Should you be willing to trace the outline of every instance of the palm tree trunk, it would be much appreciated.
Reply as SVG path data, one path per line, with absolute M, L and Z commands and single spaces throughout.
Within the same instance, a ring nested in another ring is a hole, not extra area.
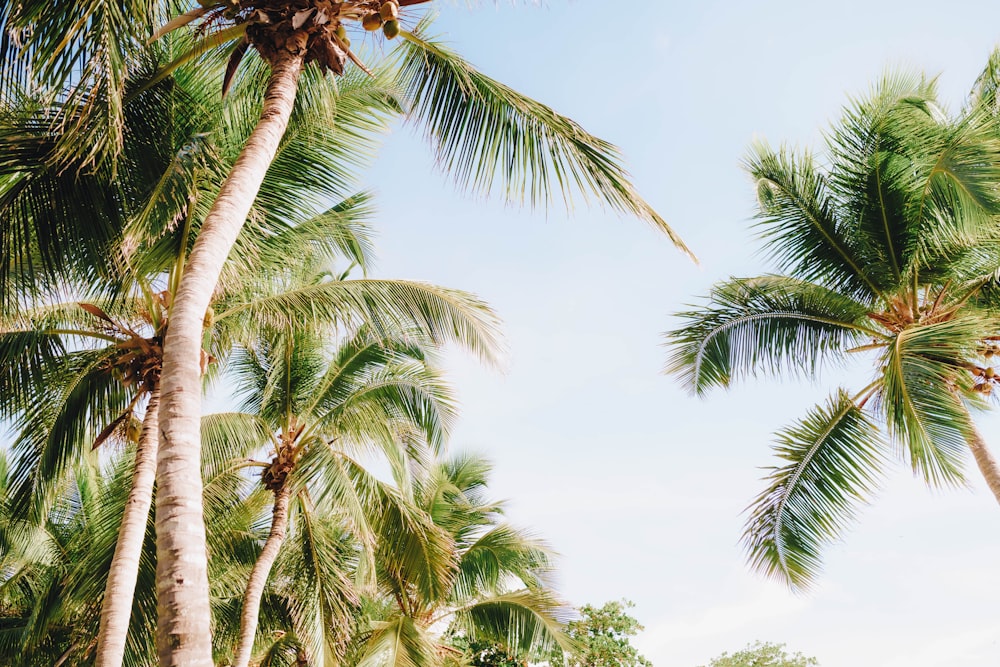
M 204 317 L 224 263 L 242 227 L 284 133 L 294 104 L 299 76 L 303 65 L 302 56 L 287 55 L 274 61 L 260 119 L 230 173 L 203 224 L 172 304 L 164 349 L 161 398 L 160 444 L 157 466 L 156 528 L 157 536 L 157 648 L 160 667 L 212 667 L 211 623 L 200 462 L 201 354 Z
M 981 435 L 978 430 L 974 430 L 974 437 L 969 440 L 969 445 L 981 473 L 986 481 L 988 486 L 996 499 L 1000 504 L 1000 468 Z
M 286 536 L 291 491 L 287 483 L 276 493 L 272 516 L 272 522 L 269 535 L 253 568 L 244 594 L 237 653 L 233 667 L 248 667 L 251 657 L 258 624 L 259 611 L 265 586 L 271 570 Z
M 157 456 L 159 431 L 158 423 L 159 387 L 155 385 L 151 391 L 136 450 L 131 488 L 125 506 L 114 554 L 108 575 L 103 599 L 97 643 L 95 667 L 122 667 L 140 560 L 152 500 Z

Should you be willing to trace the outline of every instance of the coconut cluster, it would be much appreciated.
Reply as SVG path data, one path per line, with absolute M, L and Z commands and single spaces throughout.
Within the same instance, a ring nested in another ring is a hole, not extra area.
M 975 366 L 970 369 L 975 379 L 974 390 L 989 396 L 992 393 L 994 385 L 1000 382 L 1000 375 L 994 367 L 990 366 L 981 367 Z M 980 351 L 987 364 L 990 364 L 994 358 L 1000 356 L 1000 346 L 990 343 Z
M 384 35 L 388 39 L 392 39 L 399 35 L 399 5 L 398 0 L 383 0 L 380 4 L 377 11 L 372 11 L 364 15 L 362 19 L 362 25 L 366 31 L 372 32 L 381 29 Z
M 233 19 L 247 24 L 246 36 L 248 43 L 258 50 L 263 57 L 272 62 L 289 54 L 303 57 L 306 63 L 316 63 L 327 71 L 342 75 L 347 59 L 361 65 L 350 49 L 351 43 L 345 24 L 354 21 L 370 32 L 380 30 L 387 39 L 395 38 L 400 32 L 399 18 L 400 0 L 360 0 L 353 2 L 337 2 L 333 0 L 241 0 L 233 8 Z

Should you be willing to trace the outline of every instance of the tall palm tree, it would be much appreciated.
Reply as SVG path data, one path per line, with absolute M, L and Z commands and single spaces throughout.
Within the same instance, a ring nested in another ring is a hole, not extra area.
M 441 666 L 454 651 L 447 638 L 458 635 L 473 641 L 497 642 L 515 656 L 540 655 L 558 645 L 570 648 L 562 631 L 569 612 L 547 585 L 552 563 L 544 545 L 502 520 L 503 504 L 489 500 L 485 492 L 491 466 L 478 456 L 462 455 L 435 462 L 426 472 L 416 474 L 410 493 L 413 503 L 429 515 L 433 524 L 449 536 L 450 547 L 444 554 L 427 551 L 414 554 L 399 547 L 399 540 L 409 532 L 390 517 L 379 523 L 375 557 L 377 587 L 365 605 L 367 613 L 361 618 L 351 646 L 349 662 L 356 667 L 424 665 Z M 445 566 L 430 567 L 436 561 Z
M 416 342 L 421 336 L 377 335 L 365 327 L 333 349 L 314 332 L 286 328 L 262 332 L 256 343 L 237 354 L 230 364 L 237 396 L 243 395 L 243 412 L 216 416 L 215 433 L 246 441 L 249 434 L 264 434 L 263 449 L 273 451 L 272 461 L 262 464 L 260 483 L 273 494 L 270 531 L 252 570 L 244 594 L 234 667 L 247 667 L 253 654 L 260 608 L 266 584 L 296 516 L 300 516 L 310 532 L 316 521 L 316 499 L 338 499 L 341 512 L 346 510 L 364 536 L 371 532 L 349 472 L 357 466 L 349 457 L 360 448 L 379 447 L 400 477 L 408 474 L 409 461 L 427 459 L 422 449 L 441 446 L 453 410 L 452 401 L 438 376 L 427 366 L 423 351 Z M 307 655 L 323 655 L 322 646 L 310 646 Z M 349 616 L 331 620 L 335 626 L 346 627 Z M 237 447 L 242 459 L 249 446 Z
M 97 655 L 99 665 L 120 665 L 143 533 L 152 493 L 156 451 L 160 365 L 170 303 L 184 269 L 191 242 L 204 214 L 198 203 L 211 198 L 225 167 L 239 152 L 242 128 L 252 125 L 248 105 L 237 96 L 218 114 L 204 100 L 213 77 L 203 69 L 197 76 L 170 81 L 166 91 L 155 91 L 170 113 L 148 114 L 148 133 L 129 125 L 123 156 L 134 159 L 133 167 L 107 181 L 102 173 L 88 175 L 79 182 L 65 185 L 60 168 L 40 168 L 31 161 L 10 159 L 5 167 L 31 184 L 28 189 L 7 188 L 11 222 L 39 235 L 50 212 L 32 205 L 37 192 L 56 193 L 55 202 L 101 197 L 94 193 L 106 187 L 128 194 L 96 218 L 129 246 L 124 267 L 95 265 L 87 276 L 67 276 L 80 287 L 79 303 L 53 304 L 5 316 L 0 337 L 4 415 L 18 417 L 22 428 L 17 479 L 38 490 L 57 478 L 86 442 L 99 444 L 116 426 L 128 424 L 134 408 L 149 396 L 130 498 L 106 590 Z M 367 144 L 364 135 L 351 139 L 352 130 L 368 130 L 378 123 L 379 110 L 392 103 L 378 82 L 349 76 L 337 91 L 320 89 L 300 111 L 252 210 L 251 221 L 238 241 L 239 261 L 231 263 L 214 298 L 221 309 L 211 329 L 211 351 L 220 358 L 249 319 L 348 321 L 357 318 L 422 327 L 436 340 L 454 336 L 488 356 L 493 345 L 488 313 L 462 293 L 401 281 L 315 281 L 281 292 L 273 281 L 293 264 L 344 255 L 364 267 L 371 243 L 363 222 L 370 216 L 369 197 L 362 193 L 326 209 L 324 203 L 351 186 L 350 165 L 364 161 Z M 51 129 L 38 124 L 30 104 L 27 111 L 12 115 L 2 127 L 4 138 L 24 148 L 20 157 L 42 157 L 57 142 Z M 318 118 L 332 117 L 347 136 L 311 132 Z M 297 165 L 320 162 L 337 155 L 337 163 L 303 179 Z M 63 298 L 75 289 L 61 284 L 58 291 Z
M 202 327 L 213 290 L 292 115 L 305 65 L 313 61 L 334 74 L 342 72 L 347 58 L 360 63 L 350 50 L 346 28 L 371 28 L 390 18 L 394 26 L 384 28 L 386 38 L 401 34 L 409 45 L 403 49 L 403 72 L 409 76 L 409 117 L 424 122 L 443 159 L 441 163 L 464 183 L 487 192 L 496 177 L 511 196 L 530 191 L 533 202 L 559 189 L 565 196 L 576 185 L 616 209 L 637 215 L 674 237 L 665 223 L 633 190 L 616 150 L 560 115 L 482 75 L 451 52 L 415 32 L 399 30 L 397 14 L 408 15 L 422 0 L 332 2 L 328 0 L 250 0 L 243 2 L 180 3 L 182 13 L 155 34 L 192 23 L 201 39 L 191 54 L 205 53 L 235 39 L 230 81 L 244 53 L 257 54 L 271 69 L 260 118 L 205 218 L 179 288 L 172 300 L 171 325 L 165 338 L 161 396 L 161 439 L 157 469 L 158 548 L 161 664 L 206 667 L 210 664 L 208 581 L 199 477 L 199 417 Z M 175 3 L 128 0 L 89 0 L 69 6 L 38 0 L 23 0 L 0 14 L 5 34 L 16 34 L 15 51 L 29 62 L 30 74 L 61 93 L 67 83 L 75 83 L 69 91 L 94 91 L 67 120 L 78 137 L 102 137 L 110 147 L 99 155 L 86 150 L 85 161 L 100 164 L 102 158 L 115 156 L 127 60 L 120 55 L 135 45 L 133 26 L 166 9 L 175 9 Z M 72 154 L 73 143 L 63 143 L 58 155 Z M 191 59 L 182 55 L 177 65 Z M 98 115 L 102 123 L 88 121 Z
M 991 491 L 1000 502 L 1000 472 L 969 412 L 984 406 L 997 381 L 993 365 L 998 338 L 995 272 L 1000 264 L 1000 235 L 996 221 L 1000 211 L 1000 147 L 992 115 L 975 110 L 952 120 L 938 104 L 933 83 L 907 76 L 889 76 L 866 98 L 848 107 L 829 135 L 829 168 L 822 168 L 810 154 L 755 145 L 747 159 L 747 169 L 756 183 L 759 202 L 758 224 L 765 246 L 781 273 L 726 281 L 714 287 L 706 304 L 680 315 L 683 323 L 668 335 L 674 349 L 669 368 L 697 395 L 757 371 L 813 377 L 824 363 L 866 358 L 872 370 L 871 382 L 857 392 L 840 389 L 803 419 L 779 433 L 776 450 L 783 463 L 769 475 L 767 488 L 754 500 L 743 539 L 752 567 L 797 587 L 806 586 L 819 570 L 821 545 L 835 538 L 873 492 L 888 457 L 898 452 L 929 485 L 961 483 L 963 459 L 970 450 Z M 895 447 L 888 448 L 879 425 L 883 425 Z

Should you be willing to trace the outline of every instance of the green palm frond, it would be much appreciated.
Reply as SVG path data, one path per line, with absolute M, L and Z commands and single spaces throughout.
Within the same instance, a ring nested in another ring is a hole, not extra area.
M 544 585 L 544 578 L 552 570 L 551 553 L 543 543 L 511 525 L 502 522 L 478 537 L 473 543 L 462 548 L 459 564 L 459 572 L 455 582 L 454 593 L 457 599 L 471 599 L 483 594 L 497 594 L 503 592 L 504 587 L 518 581 L 532 590 Z
M 37 516 L 44 514 L 44 508 L 55 490 L 53 485 L 82 454 L 93 446 L 100 431 L 133 406 L 133 394 L 108 372 L 106 366 L 114 348 L 102 350 L 72 353 L 63 359 L 58 373 L 52 377 L 50 390 L 36 396 L 34 402 L 24 410 L 15 423 L 19 433 L 13 444 L 17 457 L 14 478 L 19 491 L 18 502 L 23 511 L 30 506 Z
M 977 78 L 971 90 L 965 106 L 965 113 L 986 113 L 996 118 L 1000 113 L 1000 63 L 1000 48 L 995 48 L 989 57 L 983 70 Z
M 972 397 L 972 376 L 965 368 L 967 361 L 977 355 L 976 343 L 989 336 L 995 328 L 989 320 L 969 315 L 952 320 L 904 330 L 885 351 L 880 405 L 891 433 L 909 457 L 915 473 L 919 472 L 929 484 L 956 484 L 962 482 L 967 443 L 974 433 L 971 417 L 961 397 Z
M 778 433 L 777 454 L 786 464 L 773 469 L 767 479 L 768 487 L 752 502 L 743 540 L 751 566 L 763 574 L 781 580 L 796 588 L 806 587 L 819 572 L 821 547 L 837 538 L 854 516 L 859 505 L 866 503 L 874 490 L 887 453 L 877 425 L 870 420 L 846 392 L 840 390 L 823 405 L 814 407 L 805 418 Z
M 424 442 L 437 452 L 442 449 L 456 414 L 456 405 L 449 388 L 438 372 L 417 361 L 389 357 L 388 362 L 358 369 L 361 373 L 351 378 L 341 374 L 334 378 L 327 377 L 321 387 L 322 393 L 317 392 L 312 412 L 317 416 L 317 431 L 335 436 L 342 446 L 364 446 L 367 440 L 389 449 L 398 442 L 397 425 L 405 433 L 408 425 L 418 429 Z M 370 348 L 378 357 L 392 344 L 375 342 Z
M 905 214 L 912 219 L 908 251 L 911 265 L 934 265 L 948 259 L 954 248 L 975 245 L 990 237 L 996 237 L 996 217 L 1000 212 L 1000 198 L 994 185 L 1000 177 L 1000 138 L 996 137 L 995 121 L 986 113 L 968 113 L 955 123 L 936 123 L 925 129 L 916 149 L 907 151 L 919 187 L 911 190 Z M 917 134 L 920 128 L 910 128 L 910 135 Z
M 261 224 L 248 224 L 244 229 L 239 246 L 252 253 L 257 270 L 270 273 L 285 270 L 311 256 L 327 263 L 344 258 L 366 271 L 374 260 L 373 232 L 370 223 L 376 216 L 372 193 L 359 192 L 327 209 L 300 222 L 291 221 L 271 216 L 272 220 L 261 220 Z
M 490 194 L 498 184 L 507 200 L 545 206 L 557 195 L 570 207 L 575 192 L 593 198 L 619 212 L 641 218 L 668 235 L 676 246 L 693 258 L 681 239 L 635 190 L 616 147 L 588 133 L 570 119 L 484 75 L 443 44 L 422 34 L 423 24 L 411 33 L 401 32 L 406 41 L 401 47 L 401 79 L 407 92 L 409 117 L 424 127 L 428 138 L 435 144 L 439 166 L 470 191 Z
M 230 468 L 234 462 L 242 461 L 261 449 L 272 444 L 272 431 L 258 415 L 242 412 L 206 414 L 201 423 L 203 475 L 209 477 Z
M 216 313 L 216 321 L 223 327 L 245 328 L 251 325 L 280 328 L 289 322 L 350 325 L 365 324 L 382 333 L 415 328 L 436 343 L 457 342 L 486 361 L 496 362 L 500 347 L 496 316 L 484 303 L 468 293 L 413 281 L 364 279 L 322 282 L 268 295 L 235 295 L 227 308 Z
M 534 655 L 547 652 L 557 647 L 569 651 L 573 649 L 573 644 L 564 634 L 565 625 L 571 620 L 572 610 L 546 589 L 521 590 L 485 598 L 455 610 L 454 628 L 460 629 L 470 638 L 498 642 L 521 655 Z
M 919 178 L 911 166 L 914 144 L 911 130 L 916 127 L 922 132 L 936 125 L 936 114 L 940 113 L 935 101 L 934 84 L 921 77 L 899 74 L 887 74 L 867 97 L 860 99 L 847 109 L 828 138 L 833 162 L 829 179 L 830 187 L 840 201 L 842 218 L 848 226 L 844 233 L 856 239 L 857 256 L 869 275 L 880 288 L 891 291 L 903 284 L 911 256 L 914 231 L 906 212 L 910 194 L 920 187 Z
M 868 337 L 883 335 L 870 327 L 865 306 L 852 298 L 818 285 L 782 276 L 765 276 L 751 279 L 733 279 L 714 287 L 706 307 L 680 314 L 683 324 L 666 335 L 674 351 L 668 363 L 668 372 L 675 373 L 692 392 L 702 394 L 714 386 L 728 387 L 733 380 L 762 371 L 774 373 L 789 372 L 813 376 L 823 361 Z
M 824 285 L 868 303 L 877 297 L 882 289 L 867 274 L 863 261 L 854 245 L 857 241 L 845 234 L 845 223 L 838 219 L 837 208 L 824 175 L 817 169 L 812 156 L 807 153 L 798 157 L 783 148 L 777 152 L 763 143 L 752 146 L 744 166 L 755 181 L 759 207 L 758 228 L 771 258 L 792 277 Z
M 143 30 L 159 21 L 162 4 L 130 0 L 85 0 L 69 3 L 53 3 L 42 0 L 26 0 L 12 5 L 0 14 L 0 30 L 5 36 L 0 54 L 3 60 L 25 58 L 30 62 L 30 79 L 47 91 L 48 96 L 62 103 L 64 129 L 60 140 L 59 153 L 83 164 L 99 164 L 120 154 L 123 133 L 126 84 L 137 55 L 146 51 Z
M 356 563 L 355 545 L 347 532 L 335 523 L 328 521 L 302 504 L 296 524 L 283 548 L 281 561 L 275 567 L 276 579 L 281 580 L 296 637 L 302 645 L 311 664 L 334 666 L 342 656 L 347 642 L 345 631 L 350 626 L 359 601 L 351 575 Z
M 380 621 L 373 623 L 365 649 L 355 667 L 436 667 L 440 662 L 437 646 L 422 627 L 410 617 L 398 616 L 388 621 Z
M 457 557 L 452 539 L 445 531 L 433 524 L 425 514 L 394 494 L 386 493 L 380 498 L 381 512 L 374 521 L 377 537 L 375 561 L 381 585 L 397 597 L 404 600 L 413 594 L 423 604 L 433 604 L 447 598 L 457 569 Z
M 5 258 L 0 264 L 0 296 L 7 298 L 15 293 L 15 287 L 28 286 L 36 280 L 51 281 L 53 276 L 78 279 L 82 283 L 100 276 L 99 269 L 105 265 L 109 249 L 123 223 L 114 201 L 125 195 L 117 184 L 110 182 L 101 174 L 78 174 L 71 170 L 55 169 L 46 164 L 56 147 L 49 126 L 50 120 L 29 107 L 21 116 L 0 118 L 0 253 Z M 8 311 L 13 304 L 6 301 L 0 304 Z M 79 225 L 81 219 L 89 220 L 87 225 Z

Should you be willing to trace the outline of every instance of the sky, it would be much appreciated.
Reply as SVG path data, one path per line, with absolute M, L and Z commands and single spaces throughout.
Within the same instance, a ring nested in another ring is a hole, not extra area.
M 822 134 L 850 96 L 863 94 L 888 67 L 940 75 L 941 98 L 957 109 L 1000 37 L 1000 5 L 995 3 L 850 0 L 839 2 L 612 2 L 549 0 L 543 5 L 441 2 L 434 30 L 484 72 L 570 116 L 591 132 L 621 146 L 639 190 L 683 237 L 702 262 L 697 267 L 645 224 L 597 209 L 533 211 L 462 195 L 437 169 L 420 135 L 405 127 L 394 129 L 366 182 L 379 192 L 378 276 L 424 280 L 476 292 L 503 317 L 510 360 L 502 372 L 485 369 L 457 350 L 448 354 L 447 368 L 463 407 L 450 447 L 484 453 L 497 465 L 493 493 L 510 501 L 510 519 L 533 530 L 559 552 L 559 589 L 575 606 L 627 597 L 647 629 L 635 642 L 657 667 L 696 667 L 756 640 L 779 642 L 818 659 L 823 667 L 983 667 L 996 665 L 1000 651 L 1000 612 L 994 602 L 1000 583 L 1000 511 L 971 466 L 968 488 L 929 490 L 901 466 L 891 472 L 876 501 L 825 558 L 825 570 L 810 594 L 795 594 L 748 571 L 738 542 L 745 508 L 762 487 L 763 467 L 773 465 L 770 436 L 842 384 L 861 388 L 860 369 L 825 373 L 817 383 L 762 378 L 697 400 L 661 372 L 667 356 L 661 333 L 678 324 L 671 314 L 696 301 L 717 279 L 769 271 L 749 224 L 755 206 L 751 184 L 739 165 L 748 145 L 759 139 L 822 150 Z M 1000 451 L 1000 417 L 985 415 L 979 420 L 988 442 Z

